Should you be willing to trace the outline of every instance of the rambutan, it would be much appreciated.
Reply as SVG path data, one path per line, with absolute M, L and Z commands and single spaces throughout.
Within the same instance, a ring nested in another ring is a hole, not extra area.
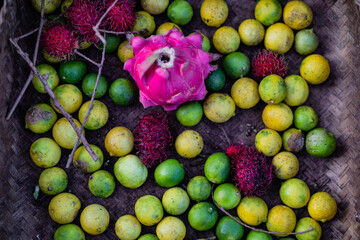
M 235 185 L 245 196 L 261 196 L 265 194 L 267 190 L 270 186 L 273 178 L 273 167 L 271 162 L 255 148 L 240 144 L 230 146 L 226 149 L 226 153 L 232 161 L 232 172 Z
M 288 67 L 287 66 L 287 62 L 284 56 L 284 55 L 273 52 L 271 50 L 267 50 L 263 49 L 262 51 L 258 51 L 258 52 L 252 59 L 252 72 L 253 76 L 257 79 L 261 79 L 269 75 L 274 74 L 278 75 L 282 77 L 286 76 Z
M 98 42 L 99 40 L 93 28 L 98 22 L 104 12 L 104 6 L 102 1 L 94 0 L 74 0 L 70 6 L 65 14 L 65 18 L 69 21 L 71 25 L 74 30 L 75 35 L 81 42 L 85 42 L 90 41 L 94 43 Z M 99 26 L 104 26 L 105 24 L 104 22 Z
M 169 130 L 168 122 L 166 114 L 161 112 L 154 112 L 145 115 L 140 121 L 137 125 L 134 130 L 135 147 L 137 151 L 137 154 L 144 164 L 149 168 L 157 164 L 162 161 L 167 159 L 168 155 L 166 150 L 171 146 L 173 139 L 171 134 Z
M 117 31 L 117 32 L 130 30 L 134 25 L 136 18 L 135 5 L 135 1 L 131 0 L 119 0 L 115 5 L 109 12 L 106 17 L 105 21 L 107 25 L 106 28 L 111 31 Z M 107 9 L 112 5 L 115 0 L 106 0 L 105 5 Z
M 59 22 L 47 26 L 43 29 L 40 40 L 41 46 L 44 52 L 52 58 L 60 61 L 64 60 L 68 60 L 73 53 L 75 49 L 79 48 L 79 44 L 72 31 L 64 24 Z

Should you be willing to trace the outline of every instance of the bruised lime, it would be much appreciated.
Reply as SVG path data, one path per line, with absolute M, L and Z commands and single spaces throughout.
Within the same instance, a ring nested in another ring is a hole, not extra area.
M 27 111 L 25 117 L 25 128 L 29 128 L 32 132 L 37 133 L 44 133 L 50 130 L 56 122 L 57 118 L 56 112 L 54 110 L 51 106 L 47 104 L 41 103 L 42 104 L 37 104 L 30 107 Z
M 83 172 L 90 173 L 94 172 L 101 168 L 104 159 L 103 154 L 100 148 L 95 145 L 91 144 L 90 145 L 91 148 L 98 157 L 98 161 L 96 163 L 86 149 L 85 146 L 80 146 L 75 152 L 73 160 L 73 165 L 78 169 Z

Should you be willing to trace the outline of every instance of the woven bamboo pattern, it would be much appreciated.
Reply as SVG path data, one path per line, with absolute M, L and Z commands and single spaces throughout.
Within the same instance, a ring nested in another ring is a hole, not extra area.
M 360 0 L 306 0 L 315 14 L 312 26 L 319 37 L 320 44 L 316 52 L 330 60 L 331 74 L 326 83 L 316 86 L 310 86 L 310 96 L 305 104 L 313 107 L 319 115 L 319 126 L 324 127 L 334 133 L 338 144 L 336 152 L 330 157 L 323 159 L 312 158 L 305 150 L 296 155 L 300 162 L 300 170 L 297 176 L 308 184 L 312 193 L 323 191 L 330 192 L 338 204 L 338 213 L 332 221 L 321 224 L 323 231 L 322 240 L 355 240 L 360 239 L 360 221 L 356 222 L 356 215 L 360 216 L 360 156 L 359 152 L 360 140 L 359 110 L 360 90 Z M 9 37 L 18 36 L 36 27 L 39 21 L 39 15 L 33 9 L 30 1 L 20 0 L 5 0 L 0 16 L 0 168 L 0 239 L 53 239 L 54 232 L 60 225 L 52 221 L 47 210 L 51 197 L 41 193 L 37 201 L 32 195 L 42 169 L 34 165 L 29 156 L 30 145 L 37 139 L 44 136 L 51 137 L 51 133 L 36 134 L 24 129 L 24 118 L 27 109 L 32 105 L 38 103 L 49 103 L 49 98 L 46 94 L 40 95 L 30 86 L 10 121 L 5 121 L 5 116 L 19 93 L 30 71 L 8 42 Z M 175 158 L 185 165 L 186 176 L 180 187 L 186 188 L 187 183 L 192 177 L 203 174 L 203 164 L 206 157 L 215 152 L 224 151 L 229 144 L 242 142 L 248 145 L 254 146 L 255 132 L 250 136 L 245 136 L 250 124 L 255 126 L 258 131 L 264 127 L 260 117 L 265 104 L 260 102 L 254 109 L 246 110 L 237 109 L 235 117 L 223 124 L 212 123 L 204 117 L 200 124 L 192 128 L 200 133 L 204 140 L 205 146 L 201 156 L 193 160 L 181 159 L 174 150 L 170 154 L 170 158 Z M 149 169 L 149 177 L 143 186 L 136 190 L 127 189 L 117 182 L 115 191 L 111 197 L 104 199 L 93 197 L 87 186 L 89 174 L 80 173 L 72 166 L 66 170 L 70 181 L 67 190 L 73 192 L 81 200 L 82 208 L 93 203 L 101 204 L 110 212 L 110 225 L 104 233 L 98 236 L 86 235 L 86 239 L 117 239 L 114 229 L 115 222 L 121 215 L 134 214 L 134 206 L 137 199 L 145 194 L 151 194 L 161 198 L 166 189 L 156 185 L 153 175 L 154 169 Z M 114 126 L 125 126 L 132 130 L 144 114 L 153 111 L 162 111 L 161 108 L 143 109 L 140 103 L 127 107 L 115 106 L 107 95 L 100 99 L 109 107 L 109 121 L 100 131 L 86 131 L 86 136 L 90 143 L 97 145 L 102 149 L 105 157 L 103 169 L 113 173 L 113 166 L 117 159 L 109 156 L 104 147 L 105 134 Z M 243 0 L 228 0 L 229 16 L 224 25 L 231 26 L 237 29 L 240 23 L 247 18 L 254 18 L 255 1 Z M 193 7 L 194 16 L 190 23 L 182 28 L 186 36 L 198 29 L 210 38 L 217 29 L 208 27 L 201 21 L 199 12 L 202 1 L 189 0 Z M 107 54 L 103 74 L 111 84 L 116 79 L 122 77 L 131 79 L 129 74 L 123 70 L 123 64 L 117 59 L 116 54 Z M 264 199 L 270 208 L 281 203 L 279 196 L 280 181 L 276 180 Z M 186 239 L 204 238 L 214 236 L 214 231 L 197 232 L 190 227 L 187 220 L 187 212 L 180 217 L 187 226 Z M 289 74 L 299 74 L 299 67 L 303 58 L 292 49 L 286 56 L 289 62 Z M 175 137 L 187 128 L 178 123 L 174 112 L 169 112 L 170 125 Z M 26 52 L 33 53 L 34 36 L 20 42 Z M 252 48 L 241 45 L 239 50 L 251 58 L 261 46 Z M 83 52 L 95 60 L 100 60 L 100 52 L 95 47 Z M 70 151 L 62 149 L 62 158 L 58 166 L 64 168 Z M 157 26 L 167 21 L 166 13 L 155 18 Z M 307 216 L 306 208 L 294 211 L 298 218 Z M 142 233 L 155 233 L 155 227 L 142 227 Z M 229 93 L 233 81 L 228 80 L 224 92 Z M 90 72 L 96 72 L 95 68 L 87 63 Z M 74 223 L 79 225 L 79 214 Z M 77 113 L 73 115 L 77 119 Z M 89 99 L 85 97 L 84 102 Z

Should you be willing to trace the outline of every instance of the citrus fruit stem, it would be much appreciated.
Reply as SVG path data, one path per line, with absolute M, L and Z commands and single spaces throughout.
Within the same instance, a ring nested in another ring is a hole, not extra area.
M 212 184 L 212 189 L 211 193 L 213 202 L 217 208 L 219 208 L 221 211 L 234 220 L 238 223 L 245 227 L 255 231 L 261 232 L 269 234 L 275 234 L 280 235 L 278 234 L 287 235 L 294 235 L 303 234 L 311 231 L 315 229 L 313 227 L 310 227 L 308 230 L 300 232 L 293 232 L 289 233 L 285 232 L 272 232 L 260 229 L 258 229 L 248 225 L 247 224 L 242 222 L 233 216 L 222 207 L 219 206 L 216 202 L 214 198 L 214 184 Z

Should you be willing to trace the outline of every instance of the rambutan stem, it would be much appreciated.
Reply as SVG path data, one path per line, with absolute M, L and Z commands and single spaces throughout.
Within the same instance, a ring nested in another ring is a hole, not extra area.
M 315 229 L 312 227 L 311 226 L 308 230 L 300 232 L 290 232 L 292 233 L 284 232 L 273 232 L 255 228 L 255 227 L 250 226 L 243 222 L 242 222 L 233 216 L 222 207 L 220 207 L 217 203 L 214 198 L 214 184 L 212 184 L 212 189 L 211 193 L 212 195 L 212 199 L 217 208 L 218 208 L 224 213 L 231 218 L 243 226 L 252 230 L 269 234 L 284 235 L 294 235 L 303 234 L 311 231 Z

